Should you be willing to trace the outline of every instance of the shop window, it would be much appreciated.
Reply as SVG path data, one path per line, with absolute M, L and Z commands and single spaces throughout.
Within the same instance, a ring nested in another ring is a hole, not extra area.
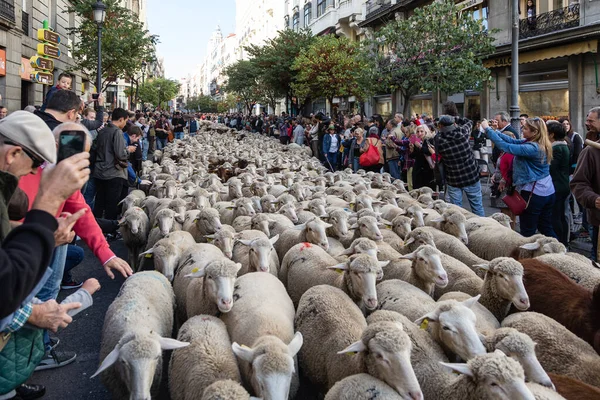
M 426 114 L 432 117 L 433 111 L 432 99 L 413 99 L 409 101 L 411 115 L 417 114 L 419 115 Z
M 531 116 L 535 116 L 540 117 L 546 120 L 553 119 L 558 119 L 569 116 L 569 96 L 568 89 L 553 89 L 555 90 L 550 90 L 523 92 L 519 94 L 519 105 L 522 113 L 525 113 Z

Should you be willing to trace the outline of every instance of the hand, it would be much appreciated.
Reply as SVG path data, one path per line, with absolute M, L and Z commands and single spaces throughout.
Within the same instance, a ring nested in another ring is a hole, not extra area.
M 505 190 L 506 186 L 506 182 L 502 180 L 501 180 L 498 185 L 498 191 L 500 191 L 501 192 Z
M 72 318 L 66 313 L 72 309 L 76 309 L 81 307 L 81 303 L 71 303 L 63 305 L 58 304 L 55 300 L 50 300 L 40 304 L 33 305 L 32 313 L 28 320 L 29 323 L 40 328 L 51 330 L 52 332 L 56 332 L 60 328 L 64 328 L 68 326 L 68 324 L 72 322 Z
M 119 272 L 126 278 L 134 273 L 128 263 L 120 258 L 116 257 L 106 263 L 103 267 L 108 276 L 112 279 L 114 279 L 114 275 L 111 270 L 112 269 Z
M 82 288 L 86 290 L 90 295 L 92 295 L 101 288 L 101 286 L 96 278 L 89 278 L 83 283 Z
M 598 197 L 595 201 L 595 207 L 598 209 L 600 209 L 600 197 Z
M 413 152 L 414 150 L 414 145 L 415 144 L 411 143 L 410 142 L 409 147 L 410 152 Z
M 100 93 L 97 100 L 98 101 L 98 105 L 100 106 L 104 106 L 104 98 L 102 93 Z
M 89 153 L 83 152 L 67 158 L 56 165 L 45 167 L 41 180 L 38 193 L 34 201 L 32 208 L 46 211 L 52 215 L 56 215 L 60 206 L 76 191 L 81 189 L 88 180 L 90 172 L 89 165 Z
M 498 121 L 494 119 L 494 120 L 489 121 L 491 122 L 492 129 L 493 128 L 495 130 L 499 129 L 498 128 Z
M 127 147 L 128 152 L 131 153 L 135 152 L 136 150 L 136 146 L 131 145 Z
M 58 225 L 58 229 L 54 232 L 55 246 L 57 247 L 61 245 L 69 243 L 74 239 L 75 233 L 72 229 L 77 220 L 86 213 L 87 209 L 85 208 L 80 210 L 74 214 L 66 213 L 62 213 L 60 217 L 57 219 Z
M 422 143 L 420 142 L 415 142 L 414 144 L 417 148 L 421 149 L 422 147 Z
M 480 124 L 481 128 L 485 130 L 486 129 L 489 127 L 489 124 L 487 120 L 483 119 Z
M 147 186 L 153 185 L 152 184 L 152 182 L 148 180 L 141 180 L 140 185 Z

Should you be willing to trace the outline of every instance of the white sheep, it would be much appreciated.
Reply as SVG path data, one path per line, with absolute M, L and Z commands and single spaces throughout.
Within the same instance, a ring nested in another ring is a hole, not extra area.
M 103 384 L 110 390 L 113 399 L 150 399 L 152 393 L 157 397 L 162 373 L 162 350 L 170 350 L 184 347 L 190 344 L 169 338 L 173 327 L 174 294 L 169 281 L 160 273 L 153 271 L 145 271 L 134 274 L 125 281 L 117 297 L 109 307 L 105 315 L 99 357 L 102 362 L 92 378 L 100 373 Z
M 226 257 L 231 259 L 233 255 L 233 250 L 235 242 L 237 235 L 236 231 L 231 226 L 227 225 L 222 225 L 221 229 L 217 230 L 214 234 L 205 235 L 206 241 L 216 246 L 223 251 L 223 253 Z
M 245 274 L 237 279 L 234 294 L 235 302 L 231 311 L 221 316 L 227 327 L 233 344 L 232 348 L 238 359 L 243 380 L 247 387 L 252 387 L 255 394 L 266 400 L 285 399 L 289 396 L 294 397 L 298 388 L 298 377 L 295 366 L 295 357 L 302 345 L 303 339 L 299 332 L 294 335 L 294 306 L 283 285 L 278 279 L 270 274 L 256 272 Z
M 147 249 L 149 249 L 155 245 L 158 241 L 166 237 L 169 233 L 181 230 L 182 226 L 179 222 L 176 221 L 177 214 L 172 210 L 167 208 L 159 210 L 156 214 L 156 223 L 151 230 L 148 238 L 147 245 Z
M 222 224 L 220 219 L 220 215 L 218 211 L 212 208 L 206 208 L 201 210 L 191 226 L 189 226 L 187 231 L 192 235 L 197 243 L 206 243 L 207 241 L 205 235 L 213 234 L 222 228 Z
M 132 191 L 122 200 L 118 204 L 122 204 L 122 213 L 125 214 L 127 210 L 133 207 L 137 207 L 141 206 L 142 202 L 146 197 L 145 192 L 136 189 Z
M 422 393 L 410 362 L 412 343 L 402 329 L 402 324 L 384 321 L 374 323 L 368 326 L 361 312 L 348 296 L 338 289 L 327 285 L 320 285 L 310 289 L 301 298 L 296 316 L 296 326 L 306 339 L 306 345 L 301 349 L 299 357 L 301 367 L 307 377 L 312 383 L 328 389 L 341 379 L 359 373 L 365 372 L 383 381 L 398 392 L 403 398 L 422 399 Z
M 236 241 L 233 250 L 232 260 L 241 264 L 243 268 L 239 271 L 238 276 L 242 275 L 249 272 L 268 272 L 278 277 L 279 265 L 279 259 L 273 246 L 280 237 L 276 236 L 270 239 L 262 232 L 254 230 L 246 230 L 236 234 Z
M 147 242 L 150 229 L 149 219 L 143 210 L 140 207 L 134 206 L 127 209 L 118 223 L 123 237 L 123 241 L 128 251 L 129 261 L 130 266 L 135 270 L 138 270 L 140 266 L 138 262 L 139 255 L 145 248 Z
M 318 218 L 314 218 L 303 224 L 297 225 L 292 229 L 289 229 L 279 234 L 279 239 L 275 245 L 279 259 L 282 260 L 289 249 L 297 244 L 306 242 L 318 245 L 325 250 L 329 250 L 329 243 L 326 234 L 326 229 L 332 226 L 331 225 L 323 222 Z
M 242 382 L 235 356 L 232 351 L 229 337 L 225 324 L 216 317 L 205 315 L 199 315 L 189 319 L 183 324 L 178 333 L 178 341 L 189 342 L 189 346 L 184 349 L 176 350 L 172 354 L 169 366 L 169 387 L 172 400 L 184 400 L 192 398 L 199 399 L 207 387 L 216 381 L 228 379 L 237 382 Z
M 201 210 L 199 209 L 195 209 L 193 210 L 189 210 L 185 212 L 184 221 L 182 226 L 182 230 L 184 231 L 188 231 L 189 233 L 190 228 L 195 224 L 195 220 L 197 219 L 201 212 Z
M 439 218 L 432 219 L 428 221 L 427 225 L 435 228 L 457 238 L 465 244 L 468 244 L 468 238 L 465 225 L 467 220 L 462 213 L 452 209 L 448 209 L 443 212 Z
M 175 270 L 182 256 L 189 247 L 195 244 L 193 237 L 187 232 L 183 231 L 171 232 L 164 238 L 160 240 L 150 249 L 139 255 L 152 256 L 154 263 L 154 268 L 166 276 L 169 281 L 173 280 L 175 274 Z
M 260 399 L 250 396 L 246 390 L 238 383 L 232 380 L 219 380 L 208 386 L 205 390 L 201 398 L 199 397 L 195 397 L 196 399 L 205 400 L 260 400 Z
M 547 254 L 536 257 L 539 260 L 552 266 L 566 275 L 575 282 L 584 287 L 590 290 L 594 290 L 600 283 L 600 269 L 592 262 L 584 257 L 574 253 L 568 253 L 566 254 Z
M 250 216 L 254 216 L 256 213 L 252 205 L 252 201 L 247 198 L 239 198 L 232 202 L 218 202 L 213 206 L 220 213 L 220 219 L 223 224 L 231 225 L 236 218 L 243 215 Z
M 434 309 L 436 303 L 429 295 L 407 282 L 399 280 L 389 280 L 379 283 L 377 286 L 378 309 L 383 310 L 394 311 L 406 316 L 409 320 L 414 321 Z
M 373 396 L 380 397 L 387 400 L 403 400 L 404 398 L 384 382 L 366 373 L 360 373 L 358 374 L 349 376 L 337 382 L 327 393 L 324 400 L 372 400 Z

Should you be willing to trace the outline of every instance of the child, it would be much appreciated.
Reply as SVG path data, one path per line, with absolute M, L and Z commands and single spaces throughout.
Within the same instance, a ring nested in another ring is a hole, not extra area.
M 72 81 L 72 76 L 64 72 L 59 75 L 57 85 L 52 87 L 48 92 L 45 100 L 41 108 L 41 111 L 45 111 L 47 104 L 52 96 L 54 95 L 56 91 L 61 90 L 70 90 Z

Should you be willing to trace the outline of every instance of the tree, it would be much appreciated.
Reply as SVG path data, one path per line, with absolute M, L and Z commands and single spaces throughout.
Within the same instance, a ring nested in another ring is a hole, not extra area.
M 408 113 L 408 99 L 413 95 L 423 92 L 435 92 L 440 91 L 451 94 L 469 89 L 479 89 L 483 83 L 490 79 L 490 71 L 483 66 L 482 60 L 492 54 L 494 49 L 492 36 L 484 28 L 480 20 L 476 20 L 467 12 L 460 12 L 453 0 L 443 0 L 424 7 L 416 8 L 413 15 L 407 19 L 392 21 L 381 28 L 369 39 L 364 41 L 364 60 L 368 67 L 363 69 L 361 78 L 372 91 L 381 90 L 387 92 L 399 90 L 404 99 L 404 112 Z
M 357 44 L 344 37 L 338 38 L 333 35 L 318 36 L 311 45 L 302 50 L 292 65 L 292 69 L 297 72 L 296 79 L 291 85 L 297 96 L 302 99 L 324 97 L 332 104 L 333 97 L 342 96 L 355 96 L 363 99 L 364 92 L 358 79 L 364 66 L 361 55 L 360 49 Z
M 190 98 L 187 103 L 188 110 L 195 111 L 199 111 L 205 113 L 213 113 L 218 112 L 218 102 L 213 100 L 210 96 L 205 95 L 201 95 Z
M 103 0 L 106 7 L 106 17 L 102 27 L 102 88 L 97 88 L 99 92 L 105 90 L 107 86 L 118 78 L 126 78 L 135 76 L 141 69 L 142 61 L 150 62 L 154 60 L 155 46 L 158 42 L 158 37 L 143 28 L 143 24 L 132 11 L 121 6 L 119 0 Z M 77 68 L 95 77 L 97 73 L 97 26 L 93 19 L 92 5 L 97 0 L 71 0 L 68 10 L 81 19 L 81 24 L 77 27 L 68 29 L 69 34 L 74 34 L 77 39 L 73 45 L 72 53 Z
M 226 68 L 224 72 L 227 77 L 227 80 L 223 87 L 224 91 L 237 95 L 247 108 L 248 113 L 251 113 L 253 105 L 260 99 L 259 80 L 260 73 L 256 66 L 252 61 L 244 60 L 240 60 Z
M 176 81 L 163 78 L 154 78 L 148 80 L 142 85 L 139 88 L 139 97 L 143 103 L 148 103 L 158 107 L 164 108 L 167 104 L 167 102 L 175 97 L 179 91 L 181 85 Z
M 302 50 L 308 47 L 313 42 L 313 37 L 310 29 L 305 29 L 298 32 L 288 29 L 279 32 L 276 37 L 265 42 L 264 46 L 252 45 L 244 48 L 250 55 L 260 73 L 260 81 L 264 90 L 269 93 L 264 93 L 265 103 L 269 104 L 274 108 L 275 101 L 271 103 L 269 99 L 273 98 L 275 99 L 286 97 L 286 100 L 294 96 L 291 83 L 295 81 L 297 75 L 297 71 L 292 69 L 293 63 Z

